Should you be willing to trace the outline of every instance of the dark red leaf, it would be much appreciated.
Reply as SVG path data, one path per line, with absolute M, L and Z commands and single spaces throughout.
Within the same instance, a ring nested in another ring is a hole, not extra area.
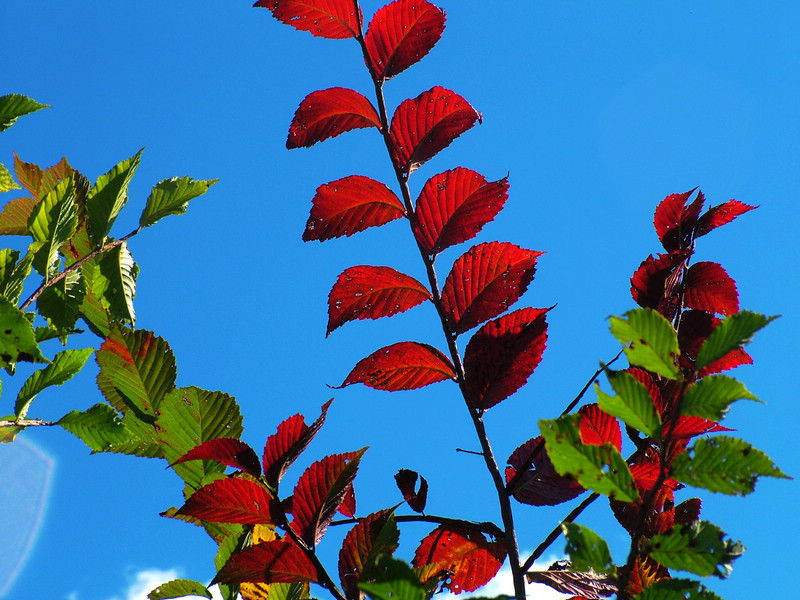
M 232 556 L 217 574 L 212 583 L 234 584 L 239 583 L 280 583 L 313 582 L 319 581 L 319 576 L 313 562 L 300 547 L 288 538 L 262 542 Z
M 581 407 L 578 412 L 581 416 L 580 425 L 580 432 L 583 443 L 589 445 L 602 445 L 606 443 L 610 443 L 619 451 L 622 447 L 621 429 L 618 420 L 610 415 L 602 411 L 597 404 L 590 404 Z
M 392 118 L 390 129 L 392 156 L 395 166 L 405 173 L 412 172 L 447 146 L 454 140 L 480 120 L 480 115 L 464 98 L 452 91 L 437 86 L 413 99 L 406 100 L 399 105 Z
M 360 460 L 367 448 L 359 451 L 327 456 L 309 466 L 300 477 L 294 489 L 293 495 L 292 512 L 294 518 L 291 524 L 292 529 L 310 546 L 316 546 L 321 539 L 343 500 L 355 477 Z
M 687 207 L 686 203 L 697 188 L 682 194 L 674 194 L 666 197 L 657 207 L 655 212 L 654 223 L 658 237 L 665 249 L 669 252 L 690 247 L 692 241 L 694 228 L 703 205 L 704 199 L 703 192 L 699 192 L 694 202 Z
M 690 524 L 699 519 L 701 511 L 702 503 L 701 498 L 689 498 L 676 506 L 675 509 L 674 519 L 676 524 Z
M 388 510 L 383 510 L 360 520 L 358 524 L 350 530 L 346 536 L 339 554 L 338 568 L 343 590 L 347 598 L 358 600 L 362 597 L 357 586 L 361 580 L 365 570 L 371 567 L 380 554 L 390 555 L 398 548 L 399 532 L 393 520 L 393 513 Z
M 275 524 L 280 523 L 283 517 L 283 512 L 277 499 L 271 496 L 264 487 L 252 481 L 238 478 L 227 478 L 216 480 L 202 487 L 192 494 L 178 511 L 179 515 L 186 515 L 211 522 L 249 524 L 268 523 Z
M 339 387 L 360 383 L 372 388 L 389 391 L 410 390 L 448 379 L 456 379 L 454 369 L 450 361 L 439 351 L 430 345 L 414 342 L 400 342 L 380 349 L 359 362 Z
M 544 253 L 524 249 L 510 243 L 492 242 L 474 246 L 466 253 L 456 260 L 442 290 L 442 302 L 449 327 L 457 334 L 463 333 L 476 326 L 503 313 L 525 292 L 535 273 L 536 259 Z
M 409 309 L 431 298 L 431 294 L 424 285 L 413 278 L 388 267 L 364 266 L 355 266 L 347 269 L 341 274 L 331 290 L 328 300 L 328 322 L 326 335 L 345 323 L 357 319 L 375 319 L 391 316 Z
M 318 188 L 312 202 L 313 204 L 303 237 L 304 241 L 318 240 L 322 241 L 343 236 L 349 236 L 373 226 L 380 226 L 404 216 L 406 212 L 402 203 L 392 191 L 382 183 L 363 176 L 353 175 L 323 185 Z
M 267 438 L 263 454 L 263 460 L 265 479 L 270 486 L 277 488 L 279 482 L 288 468 L 308 445 L 324 423 L 327 411 L 332 401 L 330 400 L 322 406 L 320 417 L 310 426 L 306 426 L 303 415 L 298 414 L 288 418 L 279 425 L 276 433 Z
M 467 345 L 464 360 L 468 397 L 473 407 L 486 410 L 506 399 L 523 386 L 541 361 L 547 338 L 546 309 L 524 308 L 505 315 L 486 324 L 478 330 Z
M 543 438 L 539 436 L 530 440 L 516 449 L 507 462 L 509 466 L 505 472 L 507 485 L 514 479 L 513 487 L 509 490 L 517 501 L 526 504 L 537 506 L 553 506 L 574 499 L 585 490 L 574 479 L 561 476 L 555 471 L 544 446 Z
M 719 432 L 731 431 L 732 430 L 715 422 L 694 416 L 680 416 L 674 430 L 670 428 L 670 423 L 665 423 L 663 437 L 670 437 L 675 440 L 688 439 L 704 434 Z
M 711 262 L 699 262 L 694 264 L 688 269 L 684 279 L 684 303 L 686 307 L 713 313 L 728 315 L 738 312 L 739 308 L 738 294 L 735 282 L 719 264 Z
M 302 101 L 291 124 L 286 145 L 289 149 L 312 146 L 316 143 L 355 129 L 370 127 L 380 128 L 380 118 L 369 100 L 361 94 L 351 89 L 337 87 L 313 92 Z
M 508 178 L 490 183 L 481 175 L 474 171 L 461 167 L 457 168 L 434 176 L 426 182 L 417 200 L 413 228 L 416 239 L 423 251 L 430 255 L 437 254 L 446 248 L 475 237 L 485 224 L 490 223 L 503 207 L 508 197 Z
M 268 8 L 278 20 L 295 28 L 302 31 L 309 31 L 314 36 L 332 39 L 341 39 L 353 37 L 357 37 L 359 30 L 358 24 L 362 14 L 356 16 L 352 0 L 258 0 L 253 6 Z
M 371 61 L 375 79 L 379 81 L 395 76 L 420 60 L 432 49 L 439 40 L 445 27 L 445 15 L 443 10 L 424 0 L 396 0 L 379 9 L 375 14 L 364 37 L 364 41 Z
M 426 504 L 428 488 L 427 480 L 423 477 L 419 477 L 418 473 L 412 470 L 405 469 L 401 469 L 395 476 L 396 483 L 409 507 L 416 512 L 423 513 Z M 418 477 L 420 480 L 420 485 L 417 491 L 416 484 Z
M 347 489 L 341 503 L 337 509 L 339 513 L 348 518 L 354 518 L 356 513 L 356 498 L 353 485 L 351 484 Z
M 720 205 L 715 206 L 711 208 L 698 219 L 695 231 L 695 237 L 703 236 L 712 230 L 733 220 L 738 216 L 758 207 L 748 205 L 736 200 L 731 200 Z
M 664 301 L 674 296 L 679 281 L 680 271 L 676 268 L 684 262 L 686 255 L 680 252 L 674 252 L 669 254 L 661 254 L 656 257 L 651 256 L 641 263 L 640 267 L 636 270 L 631 278 L 631 291 L 633 299 L 639 306 L 659 310 L 663 314 L 669 314 L 661 311 L 661 308 L 674 310 L 678 306 L 664 306 Z
M 707 312 L 698 310 L 687 310 L 682 313 L 678 334 L 679 344 L 682 353 L 681 360 L 685 367 L 692 368 L 698 352 L 704 342 L 721 320 Z M 752 364 L 752 359 L 742 347 L 733 350 L 723 357 L 707 366 L 697 374 L 698 378 L 728 370 L 744 364 Z
M 202 443 L 188 452 L 173 464 L 177 464 L 192 460 L 214 460 L 231 467 L 243 470 L 257 477 L 261 475 L 261 466 L 255 451 L 247 444 L 236 438 L 215 438 Z
M 423 539 L 415 554 L 412 565 L 417 568 L 428 565 L 436 565 L 437 569 L 451 572 L 449 579 L 443 586 L 456 594 L 467 591 L 473 591 L 489 582 L 497 573 L 504 562 L 507 552 L 503 542 L 489 542 L 480 532 L 452 527 L 440 526 Z

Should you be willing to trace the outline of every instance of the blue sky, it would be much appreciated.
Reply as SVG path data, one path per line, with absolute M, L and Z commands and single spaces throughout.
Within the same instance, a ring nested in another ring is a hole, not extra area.
M 370 446 L 356 483 L 360 515 L 398 502 L 392 476 L 401 467 L 416 469 L 430 481 L 429 511 L 480 520 L 498 518 L 491 484 L 478 458 L 454 450 L 478 446 L 454 386 L 442 383 L 414 392 L 388 394 L 356 386 L 333 391 L 359 359 L 380 347 L 406 338 L 444 346 L 434 313 L 426 305 L 387 320 L 348 324 L 325 339 L 327 293 L 341 270 L 356 264 L 388 265 L 422 279 L 424 270 L 402 222 L 320 245 L 300 240 L 316 186 L 353 173 L 393 181 L 382 144 L 373 131 L 357 131 L 306 150 L 285 150 L 286 131 L 299 101 L 313 90 L 342 85 L 370 94 L 371 86 L 355 42 L 318 40 L 288 27 L 246 2 L 151 0 L 123 3 L 6 2 L 2 93 L 21 92 L 53 107 L 29 116 L 0 136 L 0 163 L 11 164 L 15 150 L 23 160 L 49 166 L 63 157 L 92 179 L 146 147 L 115 234 L 132 230 L 152 184 L 174 175 L 221 180 L 207 195 L 194 201 L 185 217 L 167 219 L 130 243 L 139 266 L 136 324 L 168 340 L 177 355 L 179 384 L 224 391 L 237 397 L 245 417 L 245 440 L 258 449 L 282 419 L 299 411 L 313 420 L 324 402 L 335 397 L 326 424 L 304 459 Z M 484 121 L 411 176 L 416 192 L 428 177 L 461 164 L 495 180 L 509 174 L 510 196 L 506 208 L 477 241 L 503 240 L 543 252 L 536 276 L 519 306 L 550 306 L 550 338 L 543 362 L 527 386 L 487 414 L 487 425 L 499 461 L 537 432 L 536 422 L 559 413 L 599 365 L 619 349 L 607 329 L 607 316 L 630 310 L 629 278 L 642 259 L 660 249 L 652 225 L 654 207 L 666 195 L 700 186 L 711 206 L 734 198 L 760 207 L 699 241 L 697 259 L 719 261 L 738 283 L 742 308 L 784 316 L 758 335 L 750 349 L 756 363 L 736 373 L 768 406 L 740 402 L 726 422 L 793 476 L 800 473 L 800 459 L 790 446 L 799 411 L 792 391 L 798 333 L 797 192 L 800 188 L 800 41 L 800 6 L 787 0 L 767 3 L 677 1 L 668 3 L 476 2 L 441 0 L 448 22 L 442 40 L 426 59 L 385 86 L 391 107 L 437 84 L 455 90 L 483 114 Z M 157 516 L 180 500 L 180 482 L 159 462 L 120 456 L 94 456 L 67 432 L 43 428 L 21 436 L 53 471 L 37 537 L 14 583 L 0 582 L 8 599 L 105 600 L 120 597 L 139 572 L 176 569 L 185 576 L 210 580 L 214 546 L 200 530 Z M 711 584 L 727 600 L 777 596 L 793 585 L 794 556 L 787 537 L 799 531 L 794 482 L 766 480 L 747 499 L 707 496 L 702 513 L 749 547 L 729 581 Z M 82 376 L 38 398 L 30 415 L 49 419 L 100 401 L 91 364 Z M 534 509 L 516 505 L 522 547 L 533 547 L 571 508 Z M 600 501 L 581 520 L 606 536 L 618 561 L 625 556 L 625 536 Z M 404 528 L 401 550 L 408 557 L 427 529 Z M 3 375 L 4 403 L 9 406 L 22 379 Z M 0 446 L 0 474 L 13 472 L 17 455 Z M 459 249 L 451 249 L 437 260 L 442 278 Z M 337 530 L 322 550 L 335 557 Z M 33 518 L 12 508 L 3 519 Z M 382 4 L 363 2 L 366 18 Z M 32 503 L 42 495 L 41 486 L 27 492 Z

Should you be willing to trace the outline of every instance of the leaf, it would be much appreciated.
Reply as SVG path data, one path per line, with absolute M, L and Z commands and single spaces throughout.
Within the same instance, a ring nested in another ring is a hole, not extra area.
M 489 582 L 497 573 L 505 560 L 507 552 L 504 544 L 500 541 L 490 542 L 478 531 L 445 526 L 440 526 L 423 539 L 416 551 L 411 565 L 418 568 L 425 565 L 436 565 L 437 569 L 452 572 L 443 587 L 456 594 L 473 591 Z
M 359 23 L 362 19 L 360 8 L 358 17 L 355 14 L 353 3 L 348 0 L 258 0 L 253 6 L 268 8 L 276 19 L 301 31 L 307 31 L 317 37 L 332 39 L 343 39 L 357 36 L 359 31 Z
M 399 544 L 399 530 L 395 522 L 393 513 L 387 509 L 372 514 L 361 520 L 347 533 L 339 553 L 338 568 L 343 591 L 348 598 L 359 599 L 359 583 L 371 581 L 374 576 L 375 566 L 380 556 L 393 554 Z
M 705 311 L 713 314 L 715 313 L 727 315 L 735 313 L 739 310 L 739 299 L 735 282 L 719 264 L 711 262 L 699 262 L 692 265 L 688 270 L 684 279 L 684 302 L 686 307 Z
M 725 356 L 730 352 L 750 342 L 753 334 L 778 317 L 774 316 L 769 317 L 749 311 L 741 311 L 727 317 L 715 327 L 699 350 L 695 366 L 698 370 Z
M 23 162 L 15 153 L 15 161 L 14 168 L 16 176 L 20 183 L 33 197 L 28 199 L 34 204 L 40 199 L 52 191 L 60 181 L 76 173 L 64 156 L 58 163 L 43 170 L 36 164 Z
M 331 399 L 322 406 L 320 417 L 310 426 L 306 426 L 302 415 L 297 414 L 284 420 L 278 427 L 276 433 L 269 436 L 266 442 L 263 454 L 264 477 L 268 485 L 276 489 L 285 472 L 308 445 L 324 423 L 328 409 L 332 401 Z
M 609 574 L 615 573 L 616 569 L 607 544 L 598 534 L 588 528 L 573 522 L 565 522 L 560 526 L 567 542 L 565 552 L 569 555 L 573 571 L 588 571 L 592 570 L 598 573 Z
M 290 126 L 286 147 L 290 149 L 308 147 L 327 139 L 355 129 L 371 127 L 381 128 L 380 118 L 369 100 L 360 93 L 348 88 L 335 87 L 313 92 L 302 101 L 295 114 Z
M 456 376 L 452 365 L 445 355 L 430 345 L 414 342 L 399 342 L 378 350 L 358 363 L 339 387 L 340 388 L 359 382 L 374 389 L 393 391 L 415 389 L 448 379 L 455 380 Z
M 508 177 L 494 182 L 487 182 L 483 176 L 474 171 L 461 167 L 436 175 L 427 181 L 417 199 L 413 227 L 415 237 L 422 250 L 429 255 L 437 254 L 448 247 L 471 239 L 501 211 L 508 197 Z
M 0 252 L 0 295 L 14 305 L 18 302 L 24 286 L 24 282 L 30 273 L 33 258 L 33 254 L 29 253 L 25 255 L 21 261 L 17 262 L 19 256 L 19 252 L 11 249 L 2 249 Z
M 725 534 L 717 526 L 705 521 L 698 521 L 689 525 L 675 526 L 670 532 L 654 536 L 648 543 L 646 549 L 650 557 L 669 568 L 687 571 L 705 577 L 713 575 L 720 578 L 725 578 L 731 573 L 733 561 L 743 554 L 744 548 L 740 542 L 725 538 Z
M 86 206 L 90 238 L 94 244 L 101 244 L 108 234 L 117 216 L 128 200 L 128 186 L 138 166 L 144 149 L 142 149 L 132 157 L 119 163 L 105 174 L 99 177 L 95 185 L 89 193 L 86 200 Z
M 409 174 L 446 147 L 481 119 L 480 115 L 464 98 L 452 91 L 437 86 L 415 98 L 403 101 L 396 110 L 391 120 L 390 135 L 392 160 L 395 167 L 404 173 Z
M 261 466 L 255 451 L 248 445 L 237 438 L 227 437 L 220 437 L 207 440 L 196 446 L 189 451 L 170 466 L 192 460 L 213 460 L 228 466 L 245 471 L 257 478 L 261 475 Z
M 507 488 L 516 500 L 522 503 L 537 506 L 554 506 L 572 499 L 584 492 L 584 488 L 571 477 L 563 477 L 556 472 L 547 454 L 543 438 L 539 436 L 530 440 L 516 449 L 507 460 L 508 466 L 505 472 Z
M 80 307 L 85 297 L 86 292 L 85 283 L 79 270 L 70 272 L 59 281 L 45 288 L 37 300 L 37 309 L 40 314 L 47 319 L 49 325 L 57 329 L 73 329 L 80 316 Z
M 158 586 L 147 595 L 148 600 L 166 600 L 188 596 L 197 596 L 212 599 L 212 593 L 201 583 L 196 581 L 184 579 L 175 579 Z
M 4 298 L 0 298 L 0 367 L 6 368 L 18 362 L 48 363 L 48 359 L 43 356 L 36 341 L 33 326 L 24 313 Z
M 405 311 L 432 298 L 430 293 L 425 286 L 413 278 L 388 267 L 364 266 L 349 267 L 339 276 L 329 295 L 328 302 L 328 322 L 326 336 L 345 323 L 357 319 L 375 319 L 392 316 Z
M 377 568 L 375 572 L 375 581 L 365 582 L 359 582 L 358 587 L 367 593 L 368 597 L 374 600 L 425 600 L 428 596 L 419 578 L 411 568 L 404 561 L 393 558 L 387 555 L 378 555 Z
M 698 219 L 695 229 L 695 238 L 705 235 L 714 229 L 730 222 L 740 215 L 756 208 L 733 199 L 720 205 L 715 206 L 710 209 Z
M 202 487 L 193 493 L 179 510 L 177 514 L 191 516 L 205 521 L 229 523 L 250 524 L 268 523 L 275 524 L 282 522 L 284 518 L 280 502 L 269 494 L 264 487 L 250 480 L 237 478 L 222 478 Z
M 406 214 L 403 204 L 391 190 L 382 183 L 363 176 L 354 175 L 322 185 L 318 188 L 312 202 L 313 204 L 303 237 L 304 241 L 317 240 L 321 241 L 344 236 L 348 236 L 374 226 L 380 226 L 400 218 Z
M 635 596 L 634 600 L 722 600 L 719 596 L 706 588 L 696 581 L 672 578 L 658 581 L 644 589 L 641 593 Z
M 788 478 L 772 461 L 766 454 L 742 440 L 725 436 L 718 436 L 711 438 L 700 438 L 685 452 L 675 457 L 670 468 L 671 476 L 687 484 L 714 492 L 719 492 L 731 495 L 745 495 L 753 492 L 758 478 L 764 476 L 779 478 Z
M 721 421 L 727 413 L 732 402 L 743 399 L 761 402 L 758 398 L 749 392 L 742 383 L 730 377 L 719 375 L 713 375 L 696 381 L 686 390 L 681 407 L 682 414 L 701 417 L 716 422 Z
M 690 246 L 695 224 L 704 202 L 704 195 L 699 191 L 694 202 L 686 208 L 686 203 L 696 189 L 696 188 L 685 193 L 668 195 L 656 208 L 654 219 L 654 223 L 658 237 L 665 249 L 670 252 Z
M 644 433 L 647 437 L 661 439 L 661 421 L 650 393 L 644 385 L 631 374 L 623 371 L 607 371 L 610 383 L 618 395 L 610 396 L 606 394 L 596 385 L 599 406 L 605 412 L 619 418 L 631 427 Z
M 0 162 L 0 192 L 7 192 L 16 189 L 20 189 L 20 187 L 14 180 L 11 174 L 5 166 Z
M 302 549 L 289 539 L 281 539 L 260 543 L 233 555 L 217 574 L 212 583 L 222 582 L 227 584 L 248 582 L 261 583 L 276 583 L 315 582 L 319 580 L 316 568 L 311 560 Z
M 443 10 L 424 0 L 396 0 L 379 9 L 375 14 L 364 37 L 364 41 L 371 64 L 375 80 L 382 81 L 398 74 L 422 59 L 435 45 L 441 37 L 445 26 L 445 14 Z
M 0 235 L 29 235 L 28 222 L 31 214 L 38 203 L 34 198 L 27 197 L 13 199 L 6 203 L 0 215 Z
M 617 591 L 615 577 L 607 575 L 602 575 L 592 572 L 573 572 L 565 569 L 570 568 L 568 561 L 559 561 L 551 565 L 547 571 L 534 571 L 526 573 L 528 581 L 532 583 L 542 583 L 562 594 L 569 594 L 576 598 L 582 598 L 588 600 L 597 600 L 614 595 Z
M 40 392 L 49 387 L 63 384 L 80 371 L 93 352 L 93 348 L 76 350 L 65 350 L 57 354 L 51 363 L 43 369 L 34 372 L 25 382 L 19 392 L 15 404 L 15 414 L 20 418 L 26 417 L 30 404 Z
M 622 449 L 622 437 L 619 422 L 611 415 L 606 413 L 596 404 L 589 404 L 581 407 L 578 412 L 580 417 L 579 424 L 581 439 L 584 444 L 601 446 L 608 443 L 619 451 Z
M 544 253 L 524 249 L 510 243 L 500 242 L 490 242 L 474 246 L 455 261 L 442 289 L 442 305 L 445 311 L 448 325 L 457 334 L 463 333 L 476 326 L 505 312 L 527 289 L 535 273 L 536 259 Z
M 547 339 L 546 309 L 524 308 L 505 315 L 484 325 L 470 340 L 465 351 L 464 360 L 467 393 L 472 407 L 484 410 L 492 407 L 510 396 L 525 384 L 541 361 Z
M 139 222 L 141 227 L 149 227 L 164 217 L 170 215 L 180 215 L 186 212 L 190 200 L 206 193 L 211 186 L 219 181 L 218 179 L 210 180 L 196 180 L 186 177 L 168 179 L 162 180 L 153 187 Z
M 671 316 L 677 307 L 670 304 L 678 290 L 679 277 L 680 273 L 676 268 L 684 263 L 687 257 L 684 253 L 678 251 L 668 254 L 660 254 L 656 257 L 651 256 L 646 259 L 634 273 L 631 278 L 631 292 L 633 300 L 641 307 L 656 309 L 665 314 Z
M 401 469 L 395 476 L 395 481 L 398 487 L 409 507 L 416 512 L 423 513 L 426 505 L 428 489 L 428 484 L 425 478 L 419 476 L 417 472 L 407 469 Z M 418 491 L 416 488 L 416 483 L 419 477 L 420 485 Z
M 293 491 L 292 513 L 294 517 L 291 526 L 309 546 L 316 546 L 322 538 L 346 492 L 355 477 L 360 460 L 367 448 L 365 448 L 360 451 L 327 456 L 308 467 L 300 477 Z
M 13 125 L 19 117 L 48 107 L 50 105 L 41 104 L 28 97 L 18 94 L 9 94 L 0 97 L 0 131 L 4 131 Z
M 696 361 L 699 350 L 712 332 L 723 320 L 703 311 L 689 309 L 682 312 L 678 334 L 679 344 L 683 353 L 681 362 L 688 369 L 695 369 L 698 377 L 702 377 L 734 368 L 743 364 L 752 364 L 752 357 L 739 345 L 720 358 L 699 369 L 696 368 Z
M 679 351 L 677 336 L 671 324 L 661 315 L 652 309 L 636 309 L 625 313 L 624 318 L 616 317 L 610 317 L 611 332 L 620 343 L 626 345 L 625 354 L 632 366 L 639 366 L 645 369 L 671 379 L 678 379 L 679 371 L 676 361 Z
M 48 279 L 54 275 L 58 268 L 58 252 L 60 247 L 75 233 L 78 221 L 77 216 L 77 206 L 75 202 L 75 193 L 72 176 L 62 181 L 33 208 L 28 221 L 28 229 L 34 241 L 40 243 L 40 248 L 36 253 L 33 263 L 34 267 Z
M 109 451 L 112 447 L 126 444 L 130 442 L 135 434 L 127 428 L 124 421 L 113 407 L 104 403 L 97 403 L 85 411 L 74 410 L 68 413 L 59 420 L 57 424 L 74 435 L 88 446 L 94 452 L 102 452 Z

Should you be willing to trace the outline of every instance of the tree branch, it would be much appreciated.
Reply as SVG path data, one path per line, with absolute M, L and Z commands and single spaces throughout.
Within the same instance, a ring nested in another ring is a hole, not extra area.
M 487 533 L 497 539 L 504 539 L 505 535 L 503 530 L 495 524 L 491 522 L 477 522 L 453 518 L 430 515 L 395 515 L 395 521 L 400 522 L 424 522 L 451 526 L 478 531 L 483 533 Z M 350 519 L 343 519 L 331 522 L 331 526 L 354 524 L 358 523 L 363 519 L 359 518 L 354 518 Z

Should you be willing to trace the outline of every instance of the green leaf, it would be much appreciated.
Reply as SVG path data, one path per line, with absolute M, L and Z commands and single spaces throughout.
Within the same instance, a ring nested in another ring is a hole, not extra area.
M 388 555 L 380 555 L 377 561 L 376 568 L 372 573 L 374 581 L 358 583 L 358 587 L 363 591 L 373 600 L 426 600 L 426 595 L 422 583 L 408 564 L 401 560 L 396 559 Z
M 625 353 L 631 366 L 637 366 L 671 379 L 677 379 L 679 375 L 677 360 L 679 349 L 676 333 L 669 321 L 655 310 L 642 308 L 625 313 L 624 318 L 618 317 L 610 317 L 611 331 L 618 341 L 626 346 Z
M 47 319 L 49 325 L 58 330 L 73 330 L 80 315 L 80 307 L 85 297 L 86 291 L 84 282 L 80 270 L 75 270 L 70 272 L 56 283 L 45 288 L 37 300 L 37 308 L 40 314 Z
M 561 527 L 567 542 L 565 552 L 569 555 L 573 570 L 579 572 L 593 570 L 598 573 L 613 573 L 616 569 L 607 544 L 603 538 L 590 529 L 573 522 L 562 523 Z
M 788 478 L 772 461 L 768 456 L 743 440 L 726 436 L 719 436 L 711 438 L 700 438 L 686 451 L 675 458 L 670 468 L 670 475 L 682 482 L 714 492 L 719 492 L 731 495 L 746 495 L 753 491 L 759 476 L 766 476 L 780 478 Z
M 88 194 L 86 204 L 90 237 L 95 244 L 100 245 L 108 234 L 116 218 L 128 199 L 128 186 L 139 164 L 143 150 L 142 148 L 136 155 L 119 163 L 108 172 L 100 177 L 93 188 Z
M 49 105 L 41 104 L 28 97 L 18 94 L 8 94 L 10 95 L 0 96 L 0 131 L 4 131 L 14 124 L 18 117 L 49 107 Z
M 23 312 L 4 298 L 0 298 L 0 367 L 7 367 L 18 362 L 24 362 L 45 363 L 49 362 L 42 354 L 35 339 L 35 331 L 30 321 Z
M 103 339 L 109 335 L 113 320 L 107 306 L 108 302 L 103 300 L 94 290 L 96 287 L 101 295 L 108 289 L 108 282 L 101 272 L 95 258 L 81 266 L 81 273 L 84 281 L 85 295 L 79 309 L 82 318 L 92 332 Z
M 721 358 L 733 350 L 750 342 L 754 333 L 761 329 L 778 317 L 776 316 L 767 316 L 749 311 L 741 311 L 727 317 L 714 328 L 699 350 L 695 366 L 699 370 Z
M 208 598 L 212 598 L 211 592 L 201 583 L 196 581 L 184 579 L 175 579 L 160 585 L 149 593 L 147 597 L 150 600 L 166 600 L 188 596 L 196 596 Z
M 612 386 L 618 395 L 611 397 L 600 390 L 599 386 L 595 386 L 598 397 L 598 404 L 603 411 L 622 420 L 628 425 L 652 438 L 661 439 L 661 420 L 657 412 L 651 395 L 642 383 L 629 373 L 622 371 L 616 371 L 607 370 L 607 375 Z
M 209 180 L 196 180 L 186 177 L 174 177 L 157 183 L 152 190 L 140 219 L 140 227 L 149 227 L 167 215 L 185 214 L 190 200 L 203 194 L 219 179 Z
M 34 258 L 33 264 L 37 271 L 44 275 L 46 279 L 50 279 L 57 272 L 59 260 L 58 253 L 61 246 L 75 233 L 78 221 L 73 179 L 71 175 L 63 180 L 34 207 L 28 221 L 29 232 L 33 239 L 41 245 Z
M 83 265 L 83 273 L 86 278 L 87 290 L 91 291 L 92 296 L 99 300 L 103 310 L 107 312 L 112 318 L 132 325 L 135 319 L 133 302 L 136 291 L 136 280 L 139 270 L 128 249 L 124 243 L 111 249 Z
M 133 433 L 128 429 L 117 411 L 107 404 L 99 403 L 82 412 L 74 410 L 62 417 L 57 423 L 61 427 L 74 435 L 95 452 L 107 452 L 113 447 L 128 444 L 132 441 Z
M 5 166 L 0 162 L 0 192 L 5 192 L 10 191 L 16 189 L 20 189 L 20 187 L 14 180 L 11 174 Z
M 14 425 L 7 425 L 3 426 L 0 426 L 0 443 L 10 443 L 14 441 L 16 437 L 25 427 Z M 15 418 L 14 414 L 0 418 L 1 421 L 13 422 Z
M 642 592 L 635 597 L 634 600 L 722 600 L 719 596 L 707 589 L 698 582 L 684 579 L 670 579 L 659 581 L 649 586 Z
M 668 533 L 655 535 L 647 544 L 645 550 L 651 558 L 668 568 L 686 571 L 705 577 L 713 575 L 720 578 L 725 578 L 731 573 L 733 561 L 743 554 L 745 548 L 740 542 L 732 540 L 717 526 L 707 521 L 696 521 L 686 525 L 677 525 Z
M 556 420 L 541 420 L 539 424 L 547 452 L 557 472 L 561 475 L 574 477 L 583 487 L 624 502 L 635 502 L 639 496 L 631 473 L 624 459 L 616 448 L 608 442 L 601 446 L 584 444 L 581 438 L 578 422 L 579 415 L 566 415 Z
M 20 418 L 24 418 L 27 414 L 30 404 L 39 393 L 48 387 L 61 385 L 70 379 L 81 370 L 93 351 L 93 347 L 79 350 L 65 350 L 57 354 L 51 364 L 40 370 L 33 373 L 24 383 L 18 394 L 15 405 L 15 414 Z
M 722 375 L 712 375 L 699 380 L 691 385 L 686 391 L 682 405 L 682 415 L 697 416 L 716 422 L 721 421 L 728 412 L 730 404 L 741 399 L 746 399 L 761 402 L 758 398 L 748 391 L 742 383 L 735 379 Z

